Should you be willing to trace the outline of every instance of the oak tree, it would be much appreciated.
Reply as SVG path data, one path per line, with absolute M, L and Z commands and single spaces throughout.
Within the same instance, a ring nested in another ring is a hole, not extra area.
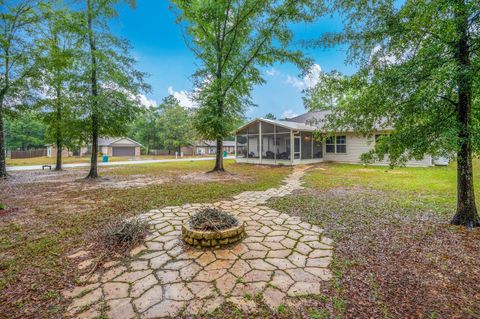
M 149 87 L 144 81 L 145 74 L 135 69 L 135 60 L 129 52 L 129 45 L 127 41 L 116 36 L 110 31 L 108 23 L 111 19 L 117 16 L 116 6 L 123 1 L 117 0 L 85 0 L 83 27 L 82 31 L 85 39 L 84 70 L 82 80 L 88 96 L 85 100 L 85 112 L 90 130 L 91 156 L 91 165 L 87 178 L 98 178 L 97 162 L 98 158 L 98 137 L 103 136 L 116 136 L 126 134 L 128 130 L 128 123 L 132 122 L 140 109 L 140 103 L 139 94 L 148 91 Z M 136 2 L 131 0 L 127 3 L 134 6 Z
M 206 139 L 216 140 L 217 148 L 214 171 L 224 171 L 223 160 L 223 140 L 234 129 L 233 125 L 239 118 L 243 118 L 245 110 L 252 105 L 251 93 L 254 85 L 265 83 L 261 68 L 269 66 L 276 62 L 292 62 L 302 68 L 306 68 L 307 64 L 301 51 L 292 49 L 293 32 L 289 29 L 290 24 L 311 21 L 323 10 L 321 1 L 297 0 L 208 0 L 172 0 L 178 13 L 178 19 L 186 31 L 186 42 L 201 64 L 194 75 L 196 88 L 194 95 L 199 105 L 196 115 L 195 126 L 199 133 Z
M 31 88 L 36 76 L 34 47 L 35 39 L 34 29 L 38 21 L 38 15 L 34 7 L 34 1 L 26 0 L 0 0 L 0 113 L 0 178 L 7 177 L 5 157 L 6 153 L 4 133 L 4 120 L 6 112 L 17 112 L 21 106 L 30 105 L 31 92 Z
M 400 164 L 411 158 L 419 159 L 428 154 L 435 156 L 456 154 L 457 164 L 457 209 L 451 223 L 471 227 L 480 226 L 480 222 L 475 203 L 472 158 L 473 147 L 478 147 L 480 130 L 478 116 L 480 108 L 480 2 L 467 0 L 438 1 L 410 0 L 400 3 L 388 0 L 370 1 L 335 1 L 332 10 L 345 16 L 345 28 L 341 33 L 324 35 L 318 43 L 336 44 L 343 43 L 349 44 L 349 60 L 359 63 L 359 71 L 351 77 L 331 76 L 327 80 L 329 90 L 314 89 L 310 94 L 309 107 L 312 111 L 330 104 L 334 110 L 330 120 L 330 128 L 340 130 L 348 128 L 370 135 L 378 128 L 391 128 L 391 134 L 379 140 L 372 151 L 364 155 L 365 160 L 376 160 L 387 155 L 392 164 Z M 325 80 L 321 86 L 325 89 Z

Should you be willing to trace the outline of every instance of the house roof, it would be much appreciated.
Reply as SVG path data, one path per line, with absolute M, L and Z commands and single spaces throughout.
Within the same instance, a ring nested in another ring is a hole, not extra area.
M 314 111 L 312 112 L 308 112 L 298 116 L 291 118 L 287 119 L 288 121 L 301 123 L 313 125 L 318 122 L 325 121 L 327 116 L 333 112 L 329 111 Z
M 257 118 L 250 121 L 234 131 L 235 133 L 256 122 L 260 121 L 280 126 L 289 129 L 297 130 L 302 131 L 314 131 L 322 128 L 328 119 L 328 117 L 333 111 L 313 111 L 294 117 L 283 120 L 273 120 L 262 118 Z M 391 130 L 391 127 L 387 127 L 382 125 L 385 120 L 383 119 L 379 123 L 375 125 L 375 129 L 380 131 L 387 130 Z M 352 131 L 354 130 L 348 129 L 345 131 Z
M 134 144 L 139 145 L 137 146 L 142 146 L 141 144 L 134 140 L 127 137 L 99 137 L 98 140 L 98 146 L 109 146 L 119 141 L 124 140 L 128 140 Z
M 295 130 L 308 131 L 315 131 L 317 127 L 298 122 L 290 121 L 290 118 L 288 121 L 284 120 L 273 120 L 262 118 L 257 118 L 248 122 L 234 131 L 234 133 L 238 133 L 237 132 L 254 123 L 259 121 L 268 123 L 286 128 Z

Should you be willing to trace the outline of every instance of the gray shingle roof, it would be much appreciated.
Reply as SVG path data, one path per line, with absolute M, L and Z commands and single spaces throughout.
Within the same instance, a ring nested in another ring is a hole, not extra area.
M 314 125 L 314 123 L 322 122 L 327 118 L 325 117 L 333 112 L 330 111 L 315 111 L 311 112 L 308 112 L 304 114 L 291 118 L 285 120 L 292 122 L 295 122 Z
M 122 139 L 126 139 L 139 146 L 141 146 L 141 144 L 129 138 L 125 137 L 99 137 L 98 140 L 98 146 L 109 146 L 114 143 Z
M 282 120 L 272 120 L 261 118 L 257 118 L 245 124 L 233 132 L 235 133 L 252 124 L 258 121 L 266 122 L 284 127 L 290 129 L 304 131 L 314 131 L 323 128 L 327 120 L 328 115 L 332 114 L 332 111 L 313 111 L 295 117 Z M 382 125 L 384 123 L 384 119 L 375 125 L 375 129 L 382 131 L 383 130 L 390 130 L 393 128 Z M 345 131 L 353 131 L 347 128 Z

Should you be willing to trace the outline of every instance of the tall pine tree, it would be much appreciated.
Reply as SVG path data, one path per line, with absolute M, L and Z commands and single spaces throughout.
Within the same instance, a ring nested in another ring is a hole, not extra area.
M 87 41 L 85 45 L 84 68 L 83 78 L 84 88 L 88 93 L 88 97 L 85 101 L 85 112 L 87 117 L 90 134 L 91 152 L 91 166 L 87 178 L 98 178 L 97 162 L 98 158 L 98 137 L 103 136 L 114 136 L 126 134 L 128 130 L 128 123 L 132 122 L 140 108 L 139 94 L 150 89 L 143 81 L 145 74 L 135 69 L 135 61 L 129 53 L 129 44 L 124 40 L 117 37 L 110 32 L 108 25 L 108 21 L 117 15 L 116 6 L 123 1 L 115 0 L 85 0 L 83 27 L 83 33 Z M 127 1 L 134 7 L 135 1 Z
M 35 82 L 36 75 L 35 60 L 35 40 L 36 38 L 34 30 L 38 22 L 38 16 L 34 9 L 35 2 L 28 0 L 0 0 L 0 7 L 3 9 L 0 13 L 0 178 L 7 178 L 5 154 L 6 153 L 4 131 L 4 120 L 6 112 L 15 112 L 23 106 L 29 104 L 31 95 L 31 87 Z

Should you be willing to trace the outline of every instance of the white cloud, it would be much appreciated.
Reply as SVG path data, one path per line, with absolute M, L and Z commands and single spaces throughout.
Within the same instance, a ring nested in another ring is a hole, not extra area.
M 186 108 L 194 108 L 198 107 L 197 103 L 192 99 L 192 94 L 184 90 L 179 91 L 175 91 L 172 86 L 168 86 L 168 93 L 176 98 L 180 103 L 180 105 Z
M 282 118 L 287 119 L 292 118 L 297 116 L 299 115 L 292 110 L 293 109 L 289 109 L 285 111 L 282 114 Z
M 316 64 L 315 64 L 313 65 L 312 65 L 308 73 L 305 75 L 304 80 L 306 88 L 313 88 L 318 82 L 322 71 L 320 65 Z
M 317 84 L 322 71 L 320 65 L 316 64 L 313 64 L 310 68 L 306 75 L 301 79 L 288 75 L 286 81 L 286 83 L 290 84 L 294 87 L 300 90 L 308 89 L 312 88 Z
M 146 95 L 142 94 L 141 94 L 136 98 L 138 98 L 140 102 L 143 106 L 148 108 L 149 107 L 154 107 L 158 105 L 157 101 L 153 99 L 149 99 Z
M 280 73 L 280 72 L 274 68 L 272 66 L 272 68 L 266 71 L 266 74 L 269 76 L 273 77 L 281 74 Z
M 294 87 L 300 90 L 303 90 L 305 87 L 305 83 L 296 77 L 291 77 L 293 76 L 288 75 L 286 81 L 286 83 L 290 84 Z

